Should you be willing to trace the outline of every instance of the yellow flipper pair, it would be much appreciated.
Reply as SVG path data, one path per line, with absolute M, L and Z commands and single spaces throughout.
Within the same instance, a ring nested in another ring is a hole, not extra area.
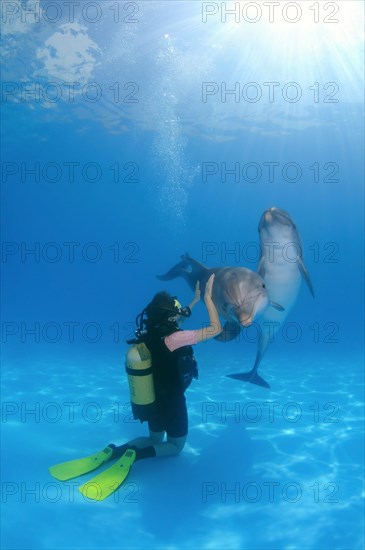
M 105 499 L 117 489 L 124 481 L 127 477 L 136 457 L 136 452 L 132 449 L 128 449 L 120 459 L 116 463 L 99 474 L 81 486 L 79 490 L 84 496 L 90 499 L 100 501 Z M 74 478 L 92 471 L 99 467 L 111 457 L 113 453 L 113 449 L 107 446 L 104 450 L 84 458 L 73 460 L 50 467 L 49 471 L 52 476 L 61 481 L 65 481 Z

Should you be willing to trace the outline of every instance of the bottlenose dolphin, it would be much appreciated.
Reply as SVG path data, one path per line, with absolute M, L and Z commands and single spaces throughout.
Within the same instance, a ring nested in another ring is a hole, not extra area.
M 305 280 L 313 297 L 314 293 L 309 274 L 304 264 L 301 240 L 295 224 L 289 214 L 280 208 L 272 207 L 265 211 L 262 215 L 258 226 L 261 254 L 258 267 L 258 273 L 264 279 L 270 298 L 284 306 L 282 310 L 267 308 L 259 320 L 260 333 L 256 358 L 252 370 L 246 373 L 239 373 L 227 376 L 252 383 L 267 387 L 271 386 L 257 374 L 258 368 L 270 341 L 275 333 L 283 322 L 293 306 L 299 293 L 302 277 Z
M 219 314 L 227 320 L 221 333 L 215 338 L 220 341 L 226 342 L 234 339 L 240 332 L 242 326 L 247 327 L 270 306 L 278 309 L 282 309 L 280 305 L 272 302 L 269 297 L 265 283 L 260 275 L 248 269 L 240 267 L 208 268 L 187 254 L 181 256 L 182 260 L 165 274 L 156 277 L 161 280 L 170 280 L 182 276 L 188 283 L 193 291 L 198 280 L 203 297 L 205 285 L 211 274 L 215 273 L 215 278 L 212 293 L 212 298 Z

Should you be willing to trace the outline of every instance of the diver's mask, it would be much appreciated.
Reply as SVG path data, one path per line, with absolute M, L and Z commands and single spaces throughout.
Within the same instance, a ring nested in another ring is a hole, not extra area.
M 160 309 L 162 309 L 168 312 L 171 312 L 171 317 L 180 316 L 186 317 L 187 318 L 191 316 L 191 310 L 189 306 L 182 307 L 179 301 L 174 297 L 174 306 L 171 308 L 164 307 Z
M 147 331 L 146 327 L 147 323 L 147 308 L 146 308 L 137 316 L 136 321 L 137 328 L 135 332 L 135 339 L 127 340 L 128 344 L 137 342 L 142 340 L 147 335 Z M 173 307 L 161 307 L 160 309 L 167 312 L 165 313 L 171 313 L 168 316 L 168 320 L 180 316 L 187 318 L 191 316 L 191 310 L 189 306 L 182 307 L 179 301 L 173 296 L 174 302 Z

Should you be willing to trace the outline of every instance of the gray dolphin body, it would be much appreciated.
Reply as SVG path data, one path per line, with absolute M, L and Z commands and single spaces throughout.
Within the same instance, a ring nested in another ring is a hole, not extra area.
M 262 359 L 273 336 L 283 322 L 293 306 L 297 298 L 303 277 L 313 297 L 314 293 L 311 281 L 303 260 L 301 240 L 296 227 L 290 215 L 282 209 L 272 207 L 264 212 L 261 217 L 258 228 L 260 236 L 261 255 L 258 267 L 258 272 L 264 279 L 270 298 L 284 307 L 282 311 L 271 308 L 266 309 L 259 321 L 260 333 L 256 358 L 252 370 L 247 373 L 240 373 L 229 375 L 229 377 L 257 384 L 266 387 L 270 387 L 268 383 L 259 376 L 257 372 Z
M 185 253 L 182 257 L 182 261 L 176 265 L 165 274 L 157 277 L 161 280 L 170 280 L 182 276 L 194 291 L 197 281 L 200 281 L 200 288 L 203 296 L 205 285 L 211 274 L 215 274 L 212 292 L 212 298 L 219 314 L 227 320 L 221 334 L 215 338 L 220 341 L 226 342 L 235 338 L 240 332 L 242 326 L 246 327 L 250 325 L 256 317 L 263 313 L 269 305 L 281 308 L 276 304 L 272 304 L 269 298 L 264 281 L 260 275 L 248 269 L 239 267 L 208 268 Z

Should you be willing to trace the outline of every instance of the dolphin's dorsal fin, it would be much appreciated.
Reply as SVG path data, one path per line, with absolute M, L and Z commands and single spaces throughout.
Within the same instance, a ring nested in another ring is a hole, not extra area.
M 241 328 L 236 322 L 228 321 L 225 324 L 221 333 L 215 337 L 216 340 L 222 342 L 226 342 L 230 341 L 234 339 L 240 334 Z
M 303 260 L 300 258 L 298 260 L 298 266 L 301 273 L 308 286 L 309 289 L 314 299 L 315 296 L 314 291 L 310 277 L 305 265 L 304 264 Z

